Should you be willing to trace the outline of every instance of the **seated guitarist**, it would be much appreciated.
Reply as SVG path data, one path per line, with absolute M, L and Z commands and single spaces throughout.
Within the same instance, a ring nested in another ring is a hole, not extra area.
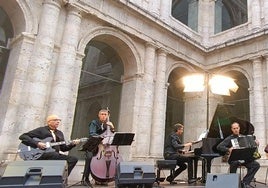
M 68 165 L 68 177 L 69 175 L 76 164 L 78 160 L 76 157 L 72 156 L 65 155 L 60 153 L 61 150 L 63 152 L 71 150 L 74 147 L 79 143 L 79 140 L 75 140 L 73 141 L 69 144 L 68 145 L 64 144 L 52 147 L 56 150 L 54 150 L 47 152 L 46 151 L 47 147 L 45 142 L 42 140 L 46 140 L 50 137 L 49 141 L 54 142 L 58 142 L 65 141 L 63 132 L 57 129 L 60 124 L 61 120 L 57 115 L 49 115 L 47 118 L 47 125 L 45 126 L 39 127 L 21 135 L 19 138 L 22 142 L 22 143 L 26 145 L 34 148 L 38 148 L 44 151 L 40 157 L 36 160 L 66 160 Z
M 253 159 L 246 161 L 229 161 L 230 169 L 230 173 L 236 173 L 237 169 L 240 165 L 245 166 L 247 169 L 247 173 L 244 177 L 241 183 L 242 184 L 242 188 L 247 188 L 251 187 L 250 184 L 250 183 L 254 178 L 255 175 L 260 167 L 260 164 L 256 161 Z M 231 124 L 231 128 L 232 134 L 224 139 L 217 147 L 218 150 L 230 154 L 234 148 L 233 147 L 231 141 L 231 140 L 243 135 L 240 134 L 240 127 L 239 123 L 235 122 Z

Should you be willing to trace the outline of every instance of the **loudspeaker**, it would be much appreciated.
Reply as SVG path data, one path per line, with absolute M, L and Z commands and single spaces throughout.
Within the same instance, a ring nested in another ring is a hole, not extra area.
M 225 187 L 232 188 L 239 188 L 240 186 L 240 181 L 239 174 L 233 173 L 229 173 L 231 174 L 207 174 L 206 184 L 205 188 L 227 188 Z
M 117 167 L 117 171 L 115 179 L 115 183 L 116 187 L 122 187 L 130 185 L 145 185 L 145 187 L 152 187 L 152 186 L 156 180 L 156 177 L 154 168 L 154 164 L 153 164 L 146 162 L 120 162 Z
M 34 188 L 32 187 L 52 188 L 50 187 L 57 188 L 61 188 L 66 186 L 68 174 L 67 173 L 67 164 L 65 160 L 36 160 L 32 161 L 16 161 L 9 164 L 7 166 L 2 177 L 0 179 L 0 188 L 7 187 L 29 187 Z

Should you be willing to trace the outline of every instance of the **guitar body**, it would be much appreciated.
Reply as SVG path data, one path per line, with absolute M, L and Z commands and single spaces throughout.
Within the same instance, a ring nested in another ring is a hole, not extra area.
M 22 143 L 20 143 L 18 148 L 20 158 L 24 160 L 36 160 L 41 157 L 43 153 L 48 152 L 54 152 L 55 150 L 51 147 L 50 146 L 45 149 L 34 148 L 26 145 Z M 52 137 L 48 137 L 48 138 L 42 140 L 37 138 L 34 138 L 34 140 L 42 142 L 49 144 L 53 139 Z

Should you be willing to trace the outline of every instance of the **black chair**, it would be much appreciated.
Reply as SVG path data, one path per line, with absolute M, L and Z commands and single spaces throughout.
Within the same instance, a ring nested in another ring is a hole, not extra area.
M 170 175 L 173 175 L 177 164 L 177 161 L 175 160 L 157 160 L 156 163 L 157 170 L 157 174 L 156 181 L 158 185 L 166 179 L 166 177 L 161 177 L 161 170 L 170 170 Z

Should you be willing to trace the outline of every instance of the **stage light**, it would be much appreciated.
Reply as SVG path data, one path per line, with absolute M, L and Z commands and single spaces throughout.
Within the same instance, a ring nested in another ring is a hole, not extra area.
M 195 74 L 191 75 L 183 77 L 184 91 L 185 92 L 199 92 L 204 91 L 205 85 L 204 86 L 205 80 L 205 78 L 203 74 Z

